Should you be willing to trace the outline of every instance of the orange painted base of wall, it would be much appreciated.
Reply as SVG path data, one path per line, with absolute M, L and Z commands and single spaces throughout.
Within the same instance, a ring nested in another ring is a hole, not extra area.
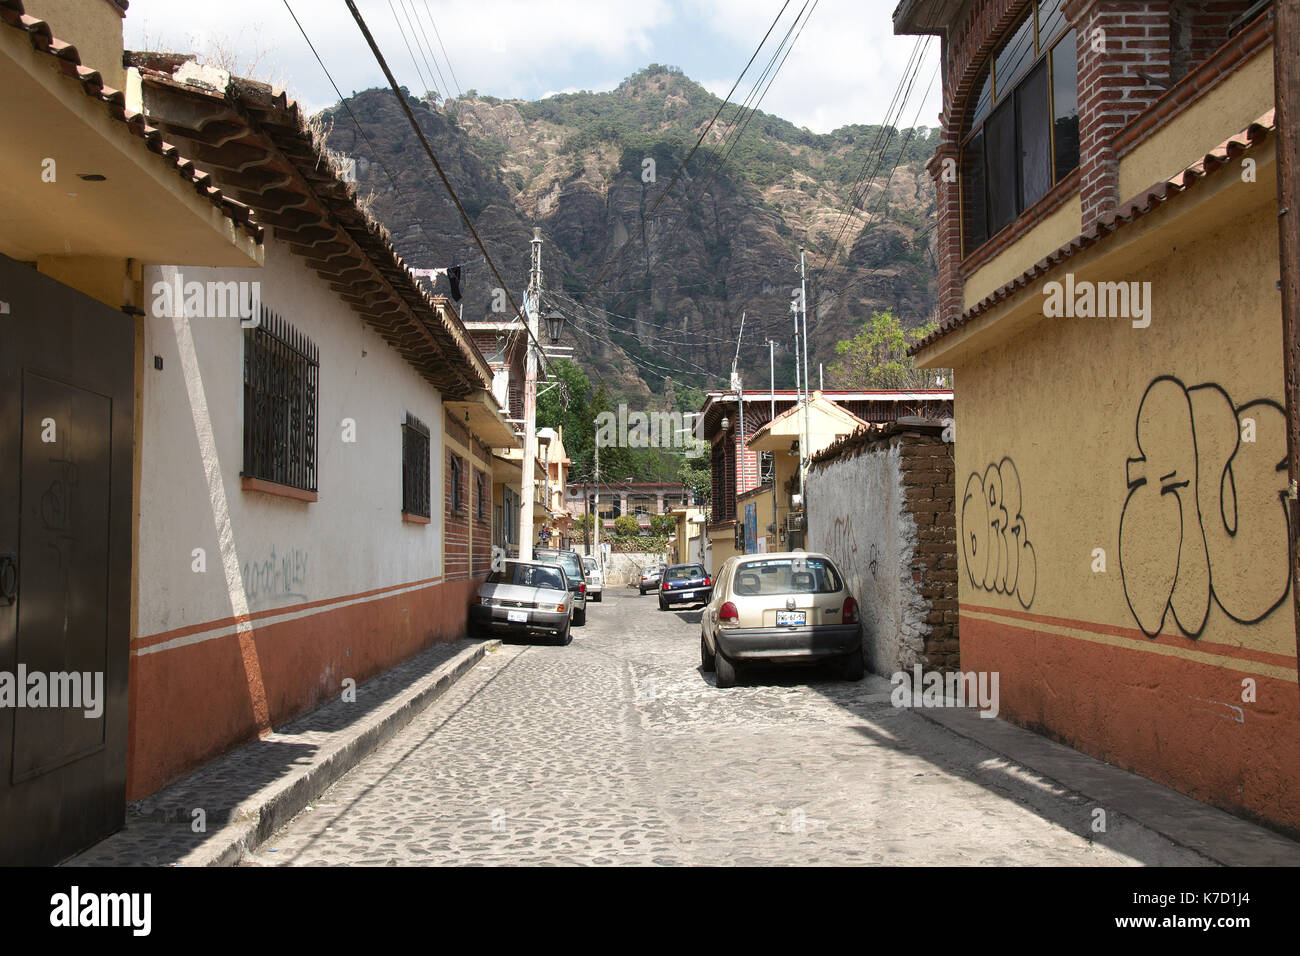
M 136 800 L 189 773 L 222 754 L 259 738 L 256 704 L 258 676 L 271 726 L 279 726 L 339 696 L 344 678 L 353 678 L 358 685 L 437 643 L 465 636 L 468 606 L 478 580 L 446 582 L 275 623 L 258 624 L 244 638 L 251 667 L 246 667 L 240 636 L 232 634 L 168 650 L 131 656 L 127 800 Z M 286 753 L 286 764 L 301 755 Z
M 1107 762 L 1142 775 L 1205 802 L 1300 836 L 1300 688 L 1293 682 L 1122 646 L 1100 644 L 1035 630 L 1031 622 L 1016 626 L 963 616 L 961 648 L 963 670 L 999 672 L 1000 716 Z M 1256 703 L 1242 703 L 1242 679 L 1249 676 L 1256 680 Z

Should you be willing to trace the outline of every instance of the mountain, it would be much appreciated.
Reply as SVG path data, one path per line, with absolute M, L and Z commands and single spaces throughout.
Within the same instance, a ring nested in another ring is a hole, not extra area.
M 743 315 L 746 323 L 739 361 L 747 388 L 767 387 L 769 337 L 778 342 L 777 386 L 793 386 L 791 291 L 799 285 L 799 247 L 808 248 L 810 364 L 833 361 L 835 341 L 850 337 L 873 310 L 890 308 L 912 327 L 932 317 L 936 295 L 933 251 L 934 191 L 924 165 L 937 143 L 937 129 L 896 130 L 856 125 L 817 135 L 762 111 L 742 114 L 729 104 L 692 156 L 691 151 L 722 101 L 674 68 L 651 64 L 609 92 L 558 94 L 538 101 L 502 100 L 472 90 L 447 101 L 404 93 L 454 188 L 518 302 L 527 283 L 532 227 L 542 229 L 544 284 L 569 318 L 563 340 L 593 380 L 603 379 L 613 395 L 644 399 L 665 390 L 665 379 L 698 387 L 726 386 Z M 464 318 L 492 318 L 494 280 L 391 91 L 368 89 L 317 117 L 329 150 L 354 159 L 360 189 L 410 265 L 427 268 L 463 263 Z

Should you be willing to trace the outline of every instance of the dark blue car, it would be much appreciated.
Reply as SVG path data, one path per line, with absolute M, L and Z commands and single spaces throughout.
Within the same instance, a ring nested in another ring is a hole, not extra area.
M 710 601 L 712 592 L 712 579 L 703 566 L 698 564 L 681 564 L 670 566 L 664 570 L 661 580 L 659 592 L 659 610 L 667 610 L 672 604 L 706 604 Z

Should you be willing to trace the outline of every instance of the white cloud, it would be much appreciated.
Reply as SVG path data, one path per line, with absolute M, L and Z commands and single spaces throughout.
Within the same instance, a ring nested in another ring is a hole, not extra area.
M 679 64 L 715 94 L 724 96 L 780 6 L 779 0 L 765 0 L 757 12 L 753 0 L 635 0 L 360 0 L 359 7 L 400 83 L 417 92 L 430 83 L 446 94 L 456 87 L 428 18 L 431 13 L 460 87 L 504 97 L 536 98 L 545 91 L 613 88 L 607 77 L 628 75 L 651 61 Z M 892 35 L 892 0 L 821 0 L 763 103 L 762 109 L 819 132 L 853 122 L 881 122 L 915 39 Z M 334 102 L 335 95 L 281 0 L 232 0 L 181 4 L 171 0 L 132 0 L 125 26 L 127 46 L 203 52 L 224 38 L 241 51 L 266 50 L 258 72 L 271 77 L 312 112 Z M 344 95 L 386 83 L 345 4 L 336 0 L 289 0 Z M 910 126 L 917 115 L 915 104 L 932 73 L 939 46 L 936 39 L 902 123 Z M 939 103 L 938 81 L 919 117 L 919 124 L 935 126 Z M 414 43 L 407 49 L 411 35 L 427 41 L 445 77 L 441 80 Z M 402 11 L 418 13 L 414 34 Z M 750 72 L 755 78 L 768 58 L 764 53 Z M 772 49 L 785 31 L 781 25 L 768 42 Z M 708 68 L 692 67 L 689 57 L 706 60 Z M 749 79 L 736 93 L 742 100 L 753 82 Z M 802 4 L 791 2 L 785 24 Z

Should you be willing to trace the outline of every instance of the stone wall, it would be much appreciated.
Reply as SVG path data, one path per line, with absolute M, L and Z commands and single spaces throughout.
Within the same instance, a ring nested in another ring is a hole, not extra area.
M 952 443 L 945 440 L 943 423 L 905 418 L 894 424 L 864 428 L 815 456 L 808 478 L 808 550 L 828 553 L 843 572 L 858 603 L 864 630 L 864 651 L 869 669 L 885 675 L 920 664 L 927 670 L 959 670 L 954 464 Z

